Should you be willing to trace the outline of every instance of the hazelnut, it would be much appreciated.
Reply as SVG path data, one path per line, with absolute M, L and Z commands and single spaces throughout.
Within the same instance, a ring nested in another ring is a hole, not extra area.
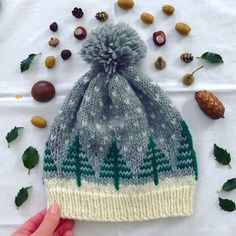
M 156 31 L 158 32 L 154 32 L 153 35 L 153 42 L 154 42 L 156 46 L 163 46 L 166 42 L 166 36 L 164 32 L 162 31 Z
M 57 38 L 53 37 L 52 36 L 48 43 L 50 46 L 55 47 L 59 44 L 59 40 Z
M 76 28 L 74 32 L 74 37 L 78 39 L 78 40 L 82 40 L 86 38 L 87 34 L 87 31 L 82 27 L 80 26 Z

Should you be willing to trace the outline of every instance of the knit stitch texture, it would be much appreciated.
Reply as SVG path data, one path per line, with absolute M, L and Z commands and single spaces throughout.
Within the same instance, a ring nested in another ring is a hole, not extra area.
M 143 42 L 135 31 L 127 25 L 121 23 L 116 25 L 108 24 L 92 33 L 84 45 L 81 54 L 85 61 L 91 64 L 91 70 L 87 73 L 77 82 L 69 93 L 51 128 L 49 137 L 46 143 L 44 163 L 44 178 L 48 199 L 48 205 L 56 202 L 61 205 L 63 217 L 68 218 L 101 221 L 128 221 L 145 220 L 162 217 L 191 215 L 193 210 L 193 198 L 196 182 L 198 176 L 196 158 L 192 143 L 192 138 L 187 125 L 160 87 L 152 84 L 150 80 L 138 70 L 138 63 L 146 55 L 146 48 Z

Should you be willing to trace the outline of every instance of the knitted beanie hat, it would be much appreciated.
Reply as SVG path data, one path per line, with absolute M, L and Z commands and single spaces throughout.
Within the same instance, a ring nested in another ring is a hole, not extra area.
M 163 217 L 191 215 L 193 208 L 193 198 L 197 177 L 197 166 L 195 154 L 193 149 L 191 135 L 185 122 L 164 93 L 159 87 L 152 84 L 150 80 L 137 69 L 138 63 L 145 55 L 146 48 L 143 42 L 135 31 L 125 24 L 120 23 L 116 25 L 108 24 L 92 33 L 82 48 L 81 55 L 85 61 L 91 64 L 91 70 L 79 79 L 67 96 L 62 107 L 51 128 L 49 137 L 46 143 L 44 163 L 44 179 L 47 195 L 48 205 L 58 203 L 61 207 L 63 217 L 75 219 L 98 221 L 130 221 L 145 220 Z

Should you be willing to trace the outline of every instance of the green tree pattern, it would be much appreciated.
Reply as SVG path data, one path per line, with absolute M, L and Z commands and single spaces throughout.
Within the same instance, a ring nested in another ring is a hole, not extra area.
M 88 159 L 85 152 L 82 149 L 82 147 L 80 143 L 79 137 L 77 137 L 70 147 L 68 153 L 67 158 L 63 161 L 62 166 L 62 170 L 63 174 L 68 176 L 71 175 L 76 174 L 77 185 L 81 187 L 82 181 L 82 176 L 91 176 L 95 175 L 95 173 L 92 167 L 89 163 Z
M 127 166 L 125 160 L 120 153 L 118 148 L 117 145 L 116 141 L 113 141 L 108 153 L 105 159 L 100 171 L 100 177 L 105 178 L 112 178 L 114 181 L 114 185 L 117 191 L 118 190 L 119 190 L 120 183 L 120 179 L 130 179 L 132 178 L 132 174 L 130 169 Z
M 195 177 L 197 181 L 198 175 L 197 164 L 196 159 L 196 155 L 194 150 L 193 149 L 192 138 L 187 126 L 185 122 L 183 121 L 182 120 L 181 127 L 181 134 L 180 147 L 178 148 L 178 152 L 177 161 L 178 161 L 177 165 L 177 169 L 184 169 L 193 168 L 195 173 Z
M 44 163 L 44 171 L 47 172 L 57 172 L 57 168 L 54 162 L 54 161 L 51 156 L 51 152 L 49 148 L 48 142 L 46 142 L 45 148 Z
M 149 141 L 146 156 L 144 157 L 143 164 L 140 169 L 140 172 L 139 177 L 141 178 L 145 178 L 152 177 L 155 184 L 156 185 L 158 185 L 159 181 L 159 177 L 158 173 L 164 172 L 168 172 L 172 170 L 171 167 L 170 163 L 168 159 L 166 159 L 165 154 L 159 149 L 158 149 L 156 144 L 153 139 L 150 136 Z

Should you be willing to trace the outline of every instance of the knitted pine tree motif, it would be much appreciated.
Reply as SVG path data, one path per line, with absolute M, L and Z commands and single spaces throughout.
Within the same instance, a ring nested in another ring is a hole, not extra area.
M 80 186 L 81 186 L 82 182 L 82 176 L 91 176 L 95 174 L 95 173 L 92 167 L 89 163 L 88 159 L 85 153 L 82 149 L 82 147 L 79 140 L 79 137 L 77 137 L 74 142 L 69 148 L 68 157 L 67 159 L 63 161 L 62 172 L 64 175 L 65 176 L 73 176 L 73 174 L 76 174 L 77 185 Z
M 185 121 L 181 122 L 181 134 L 180 147 L 178 148 L 178 152 L 177 161 L 178 161 L 177 165 L 177 169 L 184 169 L 193 168 L 195 175 L 196 181 L 198 177 L 197 165 L 196 160 L 196 155 L 194 149 L 193 151 L 192 142 L 192 138 L 187 126 L 185 122 L 183 122 Z
M 51 155 L 51 152 L 49 148 L 48 142 L 46 142 L 45 146 L 45 150 L 44 165 L 44 171 L 47 172 L 54 173 L 52 172 L 57 172 L 57 170 L 54 160 Z
M 143 166 L 141 166 L 140 171 L 139 177 L 142 178 L 144 178 L 151 177 L 156 185 L 158 185 L 159 181 L 159 173 L 164 172 L 171 171 L 171 167 L 168 159 L 166 159 L 165 155 L 157 148 L 156 144 L 153 139 L 153 138 L 150 137 L 149 141 L 148 148 L 146 155 L 143 160 Z
M 116 141 L 113 141 L 106 158 L 105 159 L 100 171 L 100 177 L 105 178 L 112 178 L 114 182 L 114 185 L 117 191 L 118 189 L 119 191 L 120 179 L 128 179 L 132 178 L 132 174 L 129 168 L 128 168 L 124 159 L 120 153 L 118 148 L 117 147 Z

